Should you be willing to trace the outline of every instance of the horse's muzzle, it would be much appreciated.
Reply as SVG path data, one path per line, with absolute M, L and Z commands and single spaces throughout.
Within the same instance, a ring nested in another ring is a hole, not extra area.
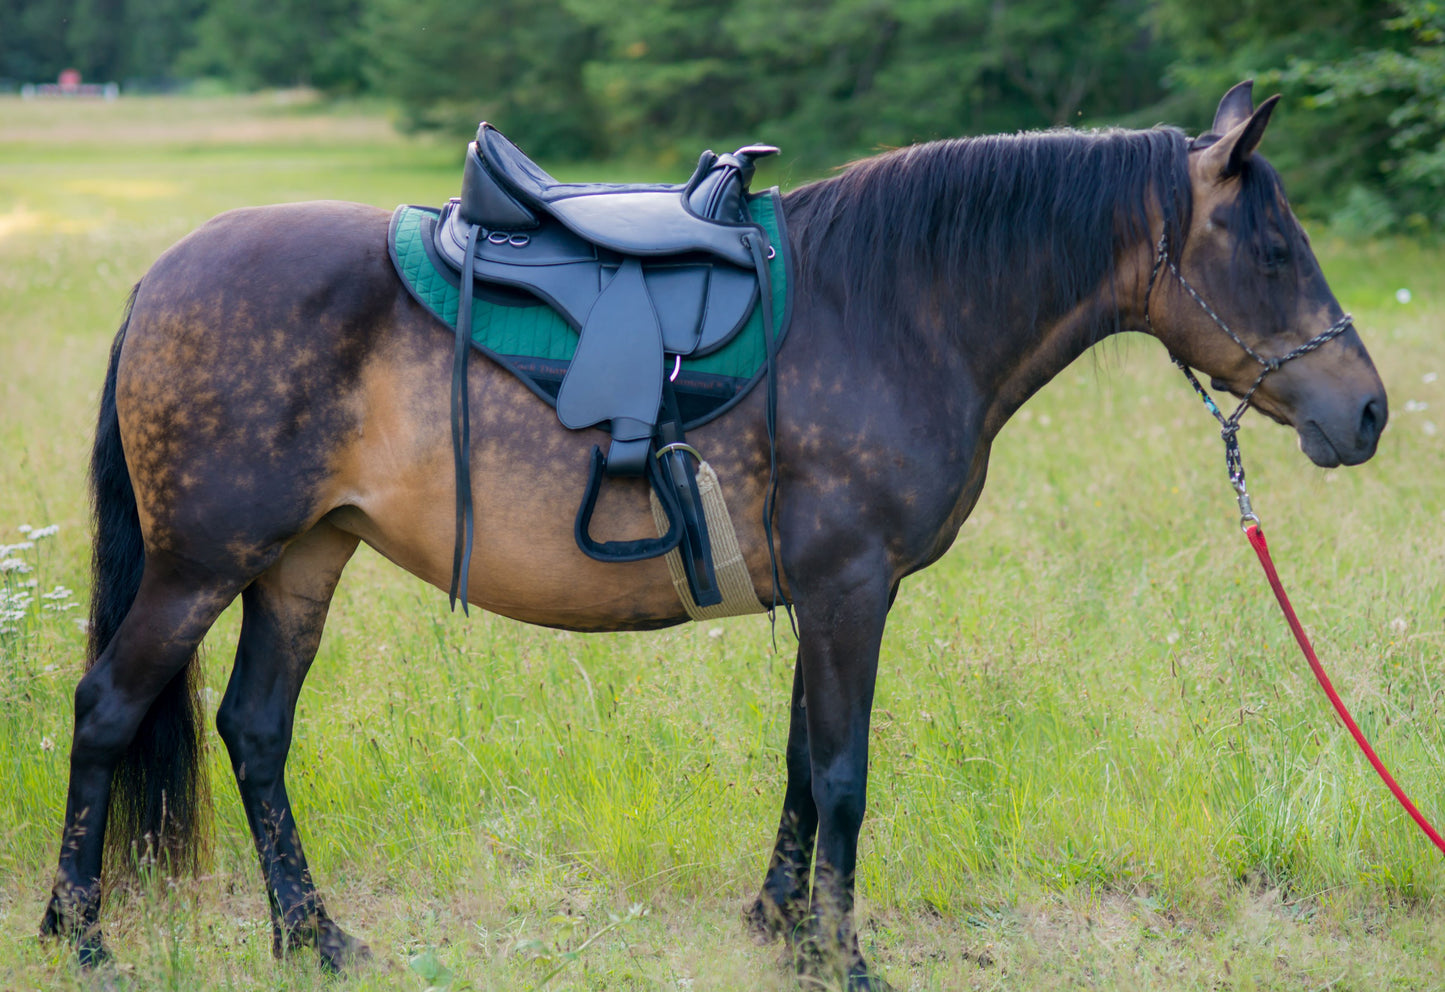
M 1341 423 L 1345 418 L 1301 418 L 1296 425 L 1301 449 L 1316 465 L 1329 468 L 1341 465 L 1356 465 L 1368 460 L 1375 454 L 1379 439 L 1388 419 L 1388 406 L 1384 391 L 1366 397 L 1359 405 L 1349 422 Z

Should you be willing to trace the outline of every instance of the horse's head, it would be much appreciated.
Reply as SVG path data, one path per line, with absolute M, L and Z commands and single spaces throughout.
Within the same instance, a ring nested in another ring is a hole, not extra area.
M 1295 427 L 1302 450 L 1320 467 L 1360 463 L 1372 457 L 1388 415 L 1384 387 L 1359 337 L 1330 290 L 1304 233 L 1289 207 L 1276 171 L 1255 152 L 1278 99 L 1276 95 L 1254 109 L 1249 81 L 1233 87 L 1221 100 L 1211 131 L 1194 140 L 1187 155 L 1193 211 L 1181 245 L 1161 241 L 1150 302 L 1152 330 L 1179 360 L 1208 374 L 1215 387 L 1242 397 L 1274 420 Z

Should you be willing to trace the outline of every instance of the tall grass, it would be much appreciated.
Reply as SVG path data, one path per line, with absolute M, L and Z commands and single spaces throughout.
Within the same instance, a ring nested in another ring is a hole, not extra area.
M 864 952 L 904 988 L 1428 988 L 1439 973 L 1445 867 L 1353 751 L 1297 655 L 1238 530 L 1215 428 L 1152 341 L 1115 339 L 1063 373 L 1003 431 L 981 504 L 946 559 L 905 584 L 884 642 L 859 885 Z M 792 644 L 772 650 L 766 623 L 744 618 L 647 635 L 577 636 L 446 611 L 445 598 L 364 551 L 350 567 L 301 705 L 289 781 L 313 868 L 337 918 L 372 941 L 382 965 L 351 980 L 355 988 L 789 988 L 779 951 L 750 945 L 735 915 L 760 881 L 780 797 Z M 83 985 L 60 949 L 32 939 L 53 870 L 66 782 L 70 700 L 84 645 L 70 602 L 85 597 L 88 550 L 83 471 L 105 356 L 128 289 L 160 251 L 210 214 L 231 206 L 311 197 L 437 203 L 455 190 L 459 150 L 401 142 L 378 117 L 253 101 L 132 101 L 109 106 L 0 104 L 0 546 L 26 543 L 20 525 L 59 530 L 3 556 L 23 563 L 1 574 L 0 694 L 0 987 Z M 1445 418 L 1440 252 L 1405 243 L 1346 244 L 1315 232 L 1325 270 L 1364 334 L 1390 390 L 1393 422 L 1371 464 L 1330 474 L 1308 466 L 1288 432 L 1251 416 L 1242 437 L 1251 488 L 1286 582 L 1336 682 L 1389 765 L 1431 816 L 1445 818 L 1439 710 L 1442 690 Z M 320 987 L 306 961 L 271 964 L 264 897 L 236 794 L 217 788 L 218 865 L 208 879 L 117 894 L 106 915 L 123 983 L 139 988 Z M 208 702 L 220 700 L 238 627 L 230 612 L 208 639 Z M 211 754 L 218 783 L 230 780 L 220 748 Z

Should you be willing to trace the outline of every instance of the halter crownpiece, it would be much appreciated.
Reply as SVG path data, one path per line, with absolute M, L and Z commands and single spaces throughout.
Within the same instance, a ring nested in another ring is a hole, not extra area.
M 1226 418 L 1185 361 L 1171 352 L 1171 359 L 1184 375 L 1219 424 L 1226 451 L 1226 462 L 1230 481 L 1237 494 L 1241 516 L 1241 525 L 1258 524 L 1245 484 L 1245 474 L 1237 438 L 1239 423 L 1253 396 L 1268 374 L 1291 360 L 1312 352 L 1342 334 L 1352 326 L 1352 314 L 1345 313 L 1328 328 L 1282 356 L 1266 358 L 1241 338 L 1209 305 L 1182 274 L 1168 250 L 1167 226 L 1160 236 L 1146 291 L 1144 315 L 1146 327 L 1152 332 L 1149 304 L 1160 272 L 1165 266 L 1189 295 L 1211 319 L 1222 330 L 1250 357 L 1261 366 L 1261 371 L 1244 394 L 1234 412 Z

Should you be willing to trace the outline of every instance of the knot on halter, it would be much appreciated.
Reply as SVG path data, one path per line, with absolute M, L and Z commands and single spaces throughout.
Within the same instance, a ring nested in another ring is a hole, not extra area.
M 1283 355 L 1266 358 L 1247 343 L 1216 313 L 1181 273 L 1168 250 L 1168 231 L 1167 224 L 1158 241 L 1156 255 L 1147 284 L 1144 303 L 1144 317 L 1147 330 L 1153 331 L 1149 304 L 1160 272 L 1167 267 L 1181 286 L 1218 327 L 1261 367 L 1261 371 L 1243 395 L 1237 408 L 1227 419 L 1213 399 L 1204 388 L 1186 361 L 1171 352 L 1171 359 L 1181 371 L 1220 425 L 1220 432 L 1226 448 L 1226 460 L 1230 481 L 1238 496 L 1242 524 L 1257 523 L 1245 485 L 1245 474 L 1237 436 L 1241 419 L 1265 378 L 1291 360 L 1313 351 L 1352 327 L 1352 316 L 1345 312 L 1330 327 Z

